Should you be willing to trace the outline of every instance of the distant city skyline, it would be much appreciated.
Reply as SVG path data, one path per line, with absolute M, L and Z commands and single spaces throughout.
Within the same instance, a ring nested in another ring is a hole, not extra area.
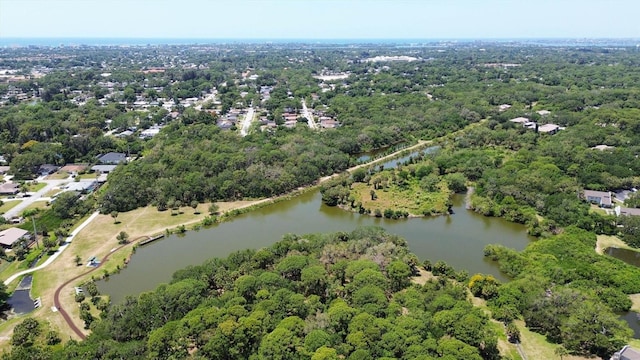
M 394 0 L 261 0 L 184 0 L 180 1 L 158 0 L 0 0 L 0 38 L 102 38 L 237 39 L 456 39 L 577 38 L 640 38 L 640 25 L 636 22 L 640 11 L 640 2 L 636 0 L 532 0 Z

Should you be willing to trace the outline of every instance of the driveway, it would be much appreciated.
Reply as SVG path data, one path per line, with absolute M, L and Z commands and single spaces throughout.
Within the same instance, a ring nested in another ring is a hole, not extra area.
M 38 179 L 38 181 L 46 183 L 45 187 L 34 193 L 28 193 L 31 195 L 28 197 L 22 198 L 20 203 L 2 215 L 6 219 L 10 219 L 13 217 L 18 216 L 30 205 L 37 201 L 43 200 L 44 195 L 53 189 L 61 185 L 70 181 L 70 179 L 56 180 L 44 180 Z

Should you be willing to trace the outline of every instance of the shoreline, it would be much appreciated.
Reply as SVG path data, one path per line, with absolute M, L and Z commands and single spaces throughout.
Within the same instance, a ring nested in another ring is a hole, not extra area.
M 325 182 L 342 175 L 350 173 L 358 169 L 374 166 L 384 162 L 398 158 L 445 140 L 478 125 L 481 121 L 449 134 L 430 140 L 418 140 L 415 144 L 364 163 L 358 164 L 339 172 L 319 178 L 313 183 L 306 186 L 300 187 L 285 194 L 256 200 L 251 200 L 236 207 L 227 209 L 215 218 L 215 223 L 222 223 L 247 212 L 281 201 L 287 200 L 318 188 Z M 108 276 L 120 270 L 133 260 L 132 257 L 140 241 L 165 233 L 168 229 L 170 233 L 188 226 L 190 230 L 203 226 L 203 217 L 186 221 L 166 227 L 160 224 L 143 233 L 135 233 L 133 229 L 129 230 L 130 224 L 125 223 L 120 229 L 134 232 L 135 240 L 123 245 L 110 249 L 106 253 L 103 245 L 102 250 L 106 261 L 101 263 L 102 274 Z M 60 306 L 70 310 L 70 320 L 43 312 L 31 314 L 39 320 L 49 321 L 65 337 L 74 335 L 73 324 L 81 324 L 77 312 L 73 307 L 73 299 L 65 294 L 60 302 Z M 61 275 L 53 275 L 40 272 L 35 273 L 46 278 L 53 277 L 53 279 L 49 279 L 51 287 L 46 287 L 38 290 L 43 296 L 48 295 L 54 291 L 63 284 L 70 282 L 85 283 L 89 278 L 94 279 L 98 278 L 94 272 L 81 274 L 73 273 L 66 277 L 59 272 L 54 272 Z M 73 250 L 88 253 L 98 253 L 101 248 L 93 246 L 78 249 L 76 244 Z M 13 329 L 14 323 L 8 325 L 1 333 L 9 334 Z M 44 301 L 53 303 L 53 298 L 42 297 Z M 58 262 L 58 267 L 65 269 L 66 264 Z M 130 249 L 128 253 L 121 251 L 123 249 Z M 65 253 L 66 257 L 72 256 Z M 115 234 L 111 237 L 115 240 Z

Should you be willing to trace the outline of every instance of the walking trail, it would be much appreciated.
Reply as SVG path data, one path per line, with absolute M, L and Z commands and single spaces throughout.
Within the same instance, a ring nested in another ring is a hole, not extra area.
M 62 253 L 71 243 L 74 237 L 92 221 L 100 214 L 95 212 L 74 230 L 69 236 L 66 240 L 65 244 L 59 247 L 57 251 L 52 255 L 43 263 L 36 267 L 21 271 L 12 275 L 4 281 L 4 285 L 8 285 L 12 282 L 17 278 L 23 275 L 45 268 L 59 257 Z
M 109 257 L 127 245 L 149 238 L 148 236 L 143 236 L 133 240 L 127 244 L 120 245 L 102 258 L 99 265 L 73 277 L 65 282 L 56 289 L 54 297 L 54 302 L 55 310 L 59 312 L 69 327 L 79 338 L 86 339 L 86 334 L 76 325 L 62 305 L 60 301 L 60 294 L 63 289 L 73 282 L 83 277 L 99 268 L 107 261 Z M 98 216 L 99 212 L 95 212 L 71 233 L 64 245 L 54 254 L 41 265 L 37 267 L 19 272 L 11 276 L 5 281 L 5 285 L 9 284 L 17 278 L 23 275 L 45 268 L 50 264 L 68 247 L 75 236 Z M 358 169 L 368 167 L 394 158 L 398 156 L 403 152 L 416 150 L 432 143 L 434 141 L 426 141 L 420 140 L 417 144 L 397 151 L 369 162 L 351 167 L 345 172 L 352 172 Z M 237 210 L 260 204 L 271 202 L 279 197 L 271 197 L 252 202 L 238 207 L 232 210 Z M 341 173 L 334 174 L 319 179 L 318 184 L 325 182 L 340 175 Z

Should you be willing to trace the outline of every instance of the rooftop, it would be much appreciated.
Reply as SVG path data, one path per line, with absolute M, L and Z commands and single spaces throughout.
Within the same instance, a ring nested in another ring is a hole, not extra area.
M 558 125 L 554 124 L 545 124 L 538 127 L 538 131 L 543 133 L 547 133 L 556 131 L 560 128 Z
M 0 185 L 0 194 L 14 194 L 18 192 L 19 192 L 20 188 L 18 184 L 14 183 L 5 183 Z
M 611 194 L 610 192 L 606 192 L 590 190 L 584 190 L 584 195 L 587 201 L 596 201 L 596 199 L 600 199 L 599 201 L 601 205 L 611 206 L 612 202 L 611 198 Z
M 117 164 L 125 161 L 126 157 L 124 153 L 110 152 L 109 153 L 99 156 L 98 157 L 98 161 L 103 164 Z
M 530 122 L 530 119 L 523 117 L 519 117 L 509 120 L 510 122 L 517 123 L 522 123 L 522 124 Z
M 590 149 L 601 150 L 601 151 L 608 150 L 616 148 L 614 146 L 602 145 L 598 145 L 593 147 Z
M 10 247 L 17 241 L 21 238 L 28 234 L 28 231 L 22 229 L 16 228 L 10 228 L 0 232 L 0 245 L 7 246 L 5 247 Z
M 628 208 L 620 207 L 616 209 L 616 213 L 617 215 L 634 216 L 640 216 L 640 209 L 636 208 Z
M 640 360 L 640 352 L 637 350 L 629 346 L 625 346 L 619 353 L 619 359 L 622 360 Z

